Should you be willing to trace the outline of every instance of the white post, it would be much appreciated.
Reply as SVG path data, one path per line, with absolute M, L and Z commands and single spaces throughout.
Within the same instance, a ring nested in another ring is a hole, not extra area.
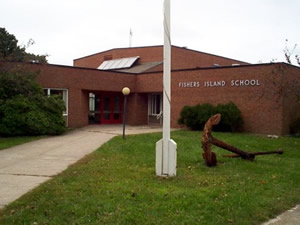
M 132 39 L 133 35 L 132 30 L 130 27 L 129 38 L 129 48 L 133 47 L 132 46 Z
M 170 23 L 170 0 L 165 0 L 164 3 L 164 57 L 163 88 L 163 139 L 156 143 L 156 174 L 159 176 L 176 176 L 176 150 L 177 146 L 175 142 L 170 139 L 171 101 L 171 46 Z
M 170 0 L 165 0 L 164 3 L 164 50 L 163 55 L 164 59 L 163 62 L 163 174 L 168 174 L 168 169 L 169 159 L 168 154 L 170 135 L 170 79 L 171 54 L 170 31 Z

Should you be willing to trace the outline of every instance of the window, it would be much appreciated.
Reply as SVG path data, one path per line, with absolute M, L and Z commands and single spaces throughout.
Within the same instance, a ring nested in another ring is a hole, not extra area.
M 150 97 L 150 102 L 149 100 L 150 105 L 149 110 L 149 115 L 159 115 L 162 111 L 162 95 L 160 94 L 151 94 Z
M 95 111 L 95 94 L 91 93 L 89 93 L 89 111 Z
M 98 69 L 103 70 L 123 69 L 127 68 L 131 68 L 136 61 L 140 58 L 139 56 L 135 56 L 135 57 L 122 58 L 111 60 L 106 60 L 102 62 Z
M 68 90 L 66 89 L 47 88 L 45 88 L 44 90 L 43 88 L 45 96 L 50 96 L 55 95 L 60 97 L 65 103 L 66 111 L 63 112 L 63 115 L 66 116 L 68 115 Z

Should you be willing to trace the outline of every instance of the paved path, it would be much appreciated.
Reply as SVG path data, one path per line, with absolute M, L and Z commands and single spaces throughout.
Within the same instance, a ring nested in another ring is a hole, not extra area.
M 274 219 L 271 220 L 263 224 L 264 225 L 300 225 L 300 205 L 297 206 L 283 213 Z
M 17 146 L 4 150 L 0 150 L 0 208 L 2 208 L 6 205 L 22 196 L 24 194 L 66 169 L 70 165 L 76 162 L 83 157 L 97 149 L 100 146 L 115 136 L 122 134 L 122 125 L 104 126 L 94 125 L 71 131 L 61 136 L 57 136 L 49 137 Z M 136 127 L 126 126 L 126 134 L 133 134 L 155 132 L 161 131 L 161 128 L 145 126 L 143 127 Z

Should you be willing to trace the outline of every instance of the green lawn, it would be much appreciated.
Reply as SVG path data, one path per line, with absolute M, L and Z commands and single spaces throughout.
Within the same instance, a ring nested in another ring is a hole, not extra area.
M 1 150 L 12 147 L 16 145 L 22 144 L 28 142 L 36 140 L 42 138 L 39 136 L 34 137 L 30 136 L 31 137 L 11 137 L 3 138 L 5 137 L 0 137 L 0 150 Z
M 172 137 L 178 144 L 178 162 L 177 174 L 176 178 L 164 179 L 155 176 L 155 142 L 160 139 L 161 134 L 152 134 L 129 136 L 124 141 L 121 136 L 115 138 L 58 176 L 43 184 L 38 188 L 11 204 L 0 213 L 0 224 L 69 224 L 110 224 L 115 225 L 120 224 L 137 225 L 154 224 L 160 225 L 172 224 L 223 225 L 227 224 L 246 225 L 259 224 L 300 202 L 300 138 L 287 138 L 271 139 L 250 135 L 217 133 L 215 136 L 244 150 L 262 151 L 273 150 L 281 148 L 285 151 L 283 155 L 275 155 L 257 156 L 254 162 L 238 159 L 223 158 L 222 155 L 229 152 L 215 148 L 219 161 L 217 167 L 209 168 L 205 166 L 202 158 L 201 139 L 201 132 L 177 131 L 172 133 Z

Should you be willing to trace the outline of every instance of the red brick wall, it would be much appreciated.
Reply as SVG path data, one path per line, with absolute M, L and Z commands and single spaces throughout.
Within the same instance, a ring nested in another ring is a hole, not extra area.
M 207 103 L 215 105 L 220 103 L 224 104 L 231 101 L 235 103 L 241 111 L 245 122 L 243 127 L 246 132 L 273 134 L 283 134 L 287 132 L 283 127 L 283 105 L 282 107 L 283 97 L 279 93 L 280 86 L 274 85 L 275 79 L 273 72 L 275 65 L 260 65 L 256 66 L 235 67 L 212 69 L 205 69 L 178 71 L 172 71 L 172 91 L 171 102 L 172 100 L 171 121 L 172 127 L 178 127 L 177 121 L 179 117 L 181 109 L 186 105 L 193 105 Z M 136 91 L 141 92 L 162 92 L 162 73 L 151 73 L 137 76 L 137 80 Z M 231 80 L 258 80 L 260 86 L 243 86 L 241 87 L 231 86 Z M 226 87 L 204 87 L 204 82 L 225 81 Z M 179 82 L 192 82 L 199 82 L 200 87 L 184 88 L 179 86 Z M 278 80 L 279 84 L 282 81 Z
M 174 74 L 172 84 L 172 102 L 174 106 L 172 109 L 172 125 L 175 126 L 183 105 L 193 105 L 201 103 L 210 103 L 214 105 L 221 103 L 227 103 L 231 101 L 235 103 L 241 111 L 243 117 L 245 122 L 244 127 L 245 132 L 280 134 L 282 133 L 282 108 L 280 104 L 275 104 L 269 88 L 270 85 L 266 82 L 265 78 L 271 75 L 271 66 L 259 66 L 257 67 L 246 67 L 227 68 L 215 70 L 202 70 L 186 72 L 181 72 Z M 241 87 L 231 86 L 231 80 L 258 80 L 260 85 L 261 86 L 245 86 Z M 181 81 L 199 81 L 202 87 L 198 88 L 180 88 L 178 84 Z M 204 87 L 203 84 L 206 81 L 219 81 L 226 81 L 226 87 Z
M 204 67 L 213 67 L 215 63 L 221 66 L 230 66 L 233 64 L 238 64 L 245 65 L 248 63 L 238 61 L 238 60 L 229 59 L 227 58 L 214 55 L 200 52 L 183 48 L 173 47 L 172 50 L 172 70 L 189 68 Z
M 114 59 L 125 58 L 129 57 L 140 56 L 139 63 L 151 62 L 155 62 L 162 61 L 162 50 L 161 46 L 155 46 L 157 47 L 152 47 L 132 48 L 118 49 L 114 49 L 96 54 L 78 59 L 74 59 L 74 66 L 79 67 L 98 68 L 104 60 L 104 56 L 111 55 L 113 60 Z
M 113 59 L 123 58 L 127 57 L 140 56 L 138 63 L 153 62 L 163 61 L 163 46 L 155 46 L 153 47 L 127 48 L 121 49 L 115 49 L 108 51 L 89 56 L 74 60 L 74 66 L 81 67 L 98 68 L 104 60 L 104 56 L 111 55 Z M 215 64 L 219 64 L 221 66 L 230 66 L 233 64 L 239 64 L 243 65 L 248 64 L 240 61 L 218 56 L 187 49 L 174 46 L 172 48 L 172 70 L 179 69 L 202 67 L 211 67 Z M 162 66 L 157 67 L 161 70 Z M 157 68 L 154 70 L 157 71 Z
M 148 96 L 149 95 L 145 94 L 134 93 L 130 95 L 128 100 L 128 124 L 133 125 L 144 125 L 148 123 Z
M 74 128 L 80 127 L 88 125 L 88 113 L 89 107 L 88 102 L 89 104 L 89 99 L 88 92 L 85 92 L 80 89 L 70 88 L 68 92 L 69 97 L 68 102 L 68 126 Z
M 151 93 L 162 92 L 163 86 L 163 79 L 162 81 L 163 76 L 161 72 L 157 72 L 159 73 L 154 73 L 139 75 L 136 76 L 136 92 L 143 93 Z
M 215 104 L 233 102 L 238 106 L 242 113 L 244 120 L 244 130 L 247 132 L 271 134 L 287 134 L 289 130 L 289 126 L 292 121 L 300 116 L 299 103 L 299 98 L 297 98 L 289 92 L 282 94 L 285 89 L 283 85 L 285 81 L 292 81 L 300 79 L 300 69 L 284 64 L 268 64 L 262 65 L 221 68 L 203 69 L 197 69 L 172 72 L 172 96 L 171 123 L 173 127 L 178 127 L 177 121 L 179 117 L 181 109 L 186 105 L 192 105 L 204 103 L 208 103 Z M 107 72 L 91 69 L 84 69 L 61 66 L 27 64 L 29 70 L 39 70 L 38 82 L 45 88 L 65 88 L 69 90 L 69 127 L 78 127 L 87 125 L 88 121 L 88 95 L 89 91 L 108 91 L 120 93 L 123 87 L 127 86 L 131 89 L 131 93 L 128 99 L 128 124 L 137 125 L 147 124 L 148 101 L 147 98 L 148 93 L 162 92 L 162 72 L 137 75 L 131 75 L 112 72 Z M 231 80 L 259 80 L 259 86 L 247 86 L 239 87 L 231 86 Z M 205 87 L 203 84 L 208 81 L 226 81 L 226 87 Z M 179 86 L 179 82 L 199 82 L 200 86 L 185 88 Z M 278 70 L 281 66 L 284 69 Z
M 300 83 L 300 79 L 299 68 L 298 68 L 285 65 L 280 67 L 278 67 L 282 70 L 284 78 L 282 83 L 284 88 L 284 93 L 283 91 L 284 99 L 284 103 L 283 101 L 284 106 L 283 111 L 283 127 L 284 133 L 289 133 L 290 131 L 290 126 L 296 119 L 300 118 L 300 89 L 299 85 Z
M 81 69 L 62 66 L 28 64 L 27 68 L 33 71 L 40 71 L 40 72 L 37 78 L 38 82 L 45 88 L 61 88 L 68 89 L 68 126 L 72 128 L 86 126 L 88 123 L 89 98 L 88 93 L 94 91 L 108 91 L 121 93 L 122 88 L 126 86 L 130 88 L 133 93 L 135 90 L 135 76 L 117 73 L 105 72 L 92 69 Z
M 76 88 L 84 90 L 96 90 L 117 92 L 121 92 L 123 87 L 128 86 L 134 93 L 135 89 L 135 76 L 122 73 L 111 72 L 101 71 L 94 69 L 87 69 L 70 67 L 49 65 L 36 65 L 34 64 L 30 66 L 34 70 L 39 70 L 40 74 L 37 79 L 40 84 L 44 87 Z

